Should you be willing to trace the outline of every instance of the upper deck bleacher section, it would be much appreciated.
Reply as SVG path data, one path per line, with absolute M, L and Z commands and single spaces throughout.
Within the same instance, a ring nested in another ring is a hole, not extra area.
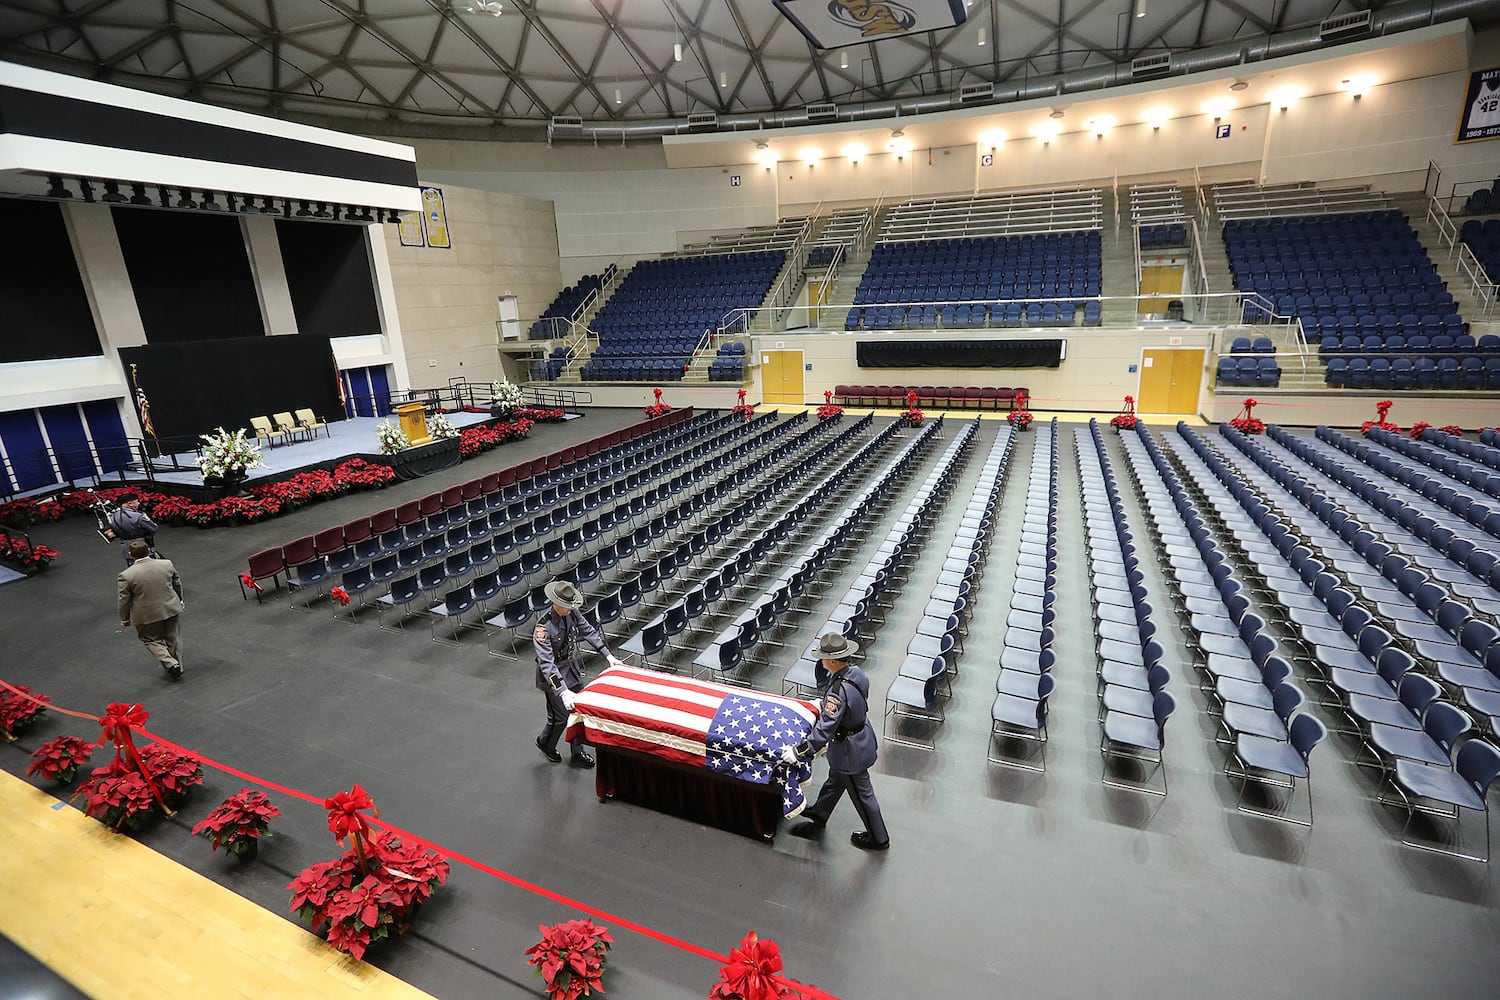
M 809 226 L 810 218 L 803 216 L 780 219 L 774 226 L 754 227 L 730 233 L 718 234 L 703 242 L 689 244 L 672 254 L 666 255 L 670 258 L 683 258 L 699 256 L 774 251 L 784 252 L 790 249 Z
M 896 204 L 889 209 L 877 237 L 879 243 L 952 239 L 982 236 L 1003 236 L 1102 229 L 1104 217 L 1104 193 L 1100 188 L 1066 188 L 1045 191 L 1013 192 L 957 198 L 918 199 Z
M 1381 211 L 1393 207 L 1390 199 L 1383 193 L 1371 190 L 1369 185 L 1325 188 L 1304 182 L 1275 185 L 1257 185 L 1250 182 L 1236 182 L 1216 185 L 1209 192 L 1215 216 L 1225 222 L 1239 220 Z

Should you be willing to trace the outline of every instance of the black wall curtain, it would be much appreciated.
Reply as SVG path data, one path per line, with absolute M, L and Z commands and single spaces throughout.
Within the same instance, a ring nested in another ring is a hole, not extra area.
M 947 341 L 881 342 L 861 341 L 856 344 L 857 365 L 861 368 L 1003 368 L 1060 367 L 1064 342 L 1061 338 L 1032 340 L 978 341 Z
M 278 219 L 276 231 L 299 333 L 323 337 L 361 336 L 382 333 L 366 244 L 364 227 L 283 219 Z
M 4 198 L 0 204 L 14 236 L 4 266 L 0 268 L 0 362 L 16 362 L 102 355 L 103 351 L 60 206 L 51 202 Z
M 265 332 L 241 224 L 238 216 L 116 208 L 111 212 L 149 344 L 262 336 Z
M 328 338 L 305 336 L 262 336 L 230 340 L 188 341 L 120 349 L 121 358 L 127 370 L 135 363 L 140 386 L 147 394 L 157 435 L 163 438 L 200 435 L 220 426 L 230 430 L 249 427 L 249 418 L 308 407 L 325 420 L 341 419 L 334 362 Z

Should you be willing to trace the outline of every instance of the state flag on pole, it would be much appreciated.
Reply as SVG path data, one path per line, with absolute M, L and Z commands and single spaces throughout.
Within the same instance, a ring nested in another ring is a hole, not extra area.
M 806 805 L 802 787 L 813 777 L 810 762 L 791 767 L 780 760 L 782 749 L 804 742 L 819 716 L 816 703 L 631 667 L 610 667 L 593 680 L 576 697 L 567 735 L 571 739 L 581 730 L 594 745 L 622 747 L 705 768 L 750 783 L 779 786 L 785 818 L 797 816 Z

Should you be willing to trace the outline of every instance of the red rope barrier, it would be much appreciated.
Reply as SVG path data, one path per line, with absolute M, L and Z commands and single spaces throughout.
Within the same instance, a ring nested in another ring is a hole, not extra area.
M 441 845 L 388 822 L 370 817 L 369 823 L 439 853 L 470 868 L 500 880 L 525 891 L 723 966 L 729 961 L 728 957 L 680 938 L 659 931 L 533 883 Z M 183 747 L 139 726 L 132 726 L 140 735 L 174 750 L 194 756 L 204 765 L 257 786 L 322 807 L 327 799 L 273 782 Z M 64 709 L 31 696 L 0 679 L 0 688 L 65 715 L 98 723 L 102 722 L 100 717 L 88 713 Z M 813 986 L 782 979 L 782 986 L 810 1000 L 839 1000 L 835 996 Z

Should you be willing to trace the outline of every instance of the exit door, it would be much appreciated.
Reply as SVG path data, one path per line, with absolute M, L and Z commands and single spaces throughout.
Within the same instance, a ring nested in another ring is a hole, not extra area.
M 1183 288 L 1184 269 L 1182 265 L 1144 266 L 1141 270 L 1140 298 L 1138 302 L 1138 315 L 1165 315 L 1168 311 L 1168 302 L 1181 296 Z
M 1205 352 L 1202 348 L 1186 349 L 1158 348 L 1143 350 L 1138 393 L 1138 411 L 1146 413 L 1177 414 L 1197 414 Z
M 804 405 L 804 383 L 803 352 L 799 350 L 763 351 L 761 369 L 763 400 L 766 404 Z

